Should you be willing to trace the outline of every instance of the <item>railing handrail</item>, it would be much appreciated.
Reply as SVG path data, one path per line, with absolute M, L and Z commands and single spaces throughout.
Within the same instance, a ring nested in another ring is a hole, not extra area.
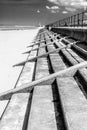
M 86 16 L 87 10 L 86 10 L 84 11 L 83 11 L 79 13 L 75 14 L 65 18 L 61 19 L 60 20 L 55 22 L 45 26 L 48 27 L 62 27 L 66 26 L 73 27 L 77 26 L 80 27 L 78 26 L 84 27 L 82 26 L 87 26 L 87 17 Z

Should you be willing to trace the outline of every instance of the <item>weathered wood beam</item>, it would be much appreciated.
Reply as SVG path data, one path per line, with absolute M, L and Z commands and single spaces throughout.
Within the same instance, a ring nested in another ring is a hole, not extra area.
M 30 50 L 28 51 L 21 54 L 27 54 L 31 52 Z M 38 48 L 36 48 L 31 51 L 39 50 L 38 49 Z
M 39 45 L 40 43 L 41 42 L 36 43 L 37 42 L 32 42 L 35 44 L 32 44 L 26 47 L 28 48 L 29 47 L 33 47 L 35 45 Z
M 54 39 L 58 36 L 60 36 L 60 34 L 59 34 L 55 36 L 52 36 L 51 38 L 43 40 L 44 41 L 36 42 L 32 42 L 35 43 L 28 46 L 26 47 L 31 47 L 35 45 L 37 45 L 46 41 L 51 40 L 49 39 Z M 64 36 L 66 37 L 61 37 L 61 39 L 69 38 L 71 36 Z
M 21 66 L 25 65 L 26 62 L 32 62 L 39 58 L 47 56 L 49 54 L 53 53 L 58 52 L 62 49 L 66 48 L 70 48 L 72 44 L 74 44 L 78 42 L 79 41 L 74 41 L 76 42 L 70 43 L 67 45 L 65 46 L 67 47 L 64 47 L 58 48 L 52 51 L 46 53 L 42 55 L 38 56 L 32 58 L 27 61 L 24 61 L 15 65 L 13 65 L 13 67 L 17 66 Z M 32 50 L 34 51 L 38 49 L 40 48 L 36 48 L 34 49 Z M 45 45 L 41 47 L 43 47 L 48 46 L 46 45 L 50 45 L 48 44 Z M 26 52 L 24 53 L 30 53 L 30 51 Z M 50 44 L 55 44 L 53 43 L 55 42 L 51 43 Z
M 34 51 L 47 46 L 47 45 L 54 44 L 54 42 L 51 42 L 51 43 L 43 45 L 43 46 L 38 47 L 34 49 L 33 48 L 32 51 Z M 31 52 L 31 49 L 30 51 L 28 51 L 21 54 L 26 54 Z
M 31 58 L 26 61 L 24 61 L 20 63 L 13 65 L 13 67 L 20 66 L 26 65 L 24 64 L 27 62 L 32 62 L 38 59 L 39 58 L 45 57 L 50 54 L 57 52 L 58 52 L 62 49 L 67 48 L 65 47 L 60 47 L 62 48 L 58 48 L 54 50 L 41 55 Z
M 33 44 L 26 47 L 31 47 L 35 45 L 37 45 L 44 42 L 49 41 L 51 39 L 55 39 L 55 37 L 53 37 L 48 39 L 38 42 L 36 42 Z
M 73 76 L 76 72 L 78 69 L 85 67 L 87 67 L 87 61 L 83 61 L 85 62 L 79 63 L 78 64 L 68 68 L 60 71 L 52 74 L 44 78 L 42 78 L 38 80 L 32 82 L 25 85 L 22 86 L 24 87 L 12 89 L 6 92 L 0 94 L 0 100 L 5 100 L 11 97 L 12 94 L 19 93 L 27 92 L 31 92 L 32 89 L 37 85 L 41 85 L 43 83 L 56 78 L 59 76 L 66 76 L 64 77 L 69 76 Z

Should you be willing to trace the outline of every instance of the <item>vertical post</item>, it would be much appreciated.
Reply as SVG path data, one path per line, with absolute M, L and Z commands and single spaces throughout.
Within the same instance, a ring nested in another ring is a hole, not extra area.
M 61 26 L 61 19 L 60 21 L 60 28 Z
M 61 22 L 63 27 L 63 20 Z
M 59 28 L 60 26 L 60 19 L 59 21 Z
M 67 21 L 67 27 L 68 25 L 68 18 L 67 16 L 66 23 Z
M 61 20 L 61 26 L 63 26 L 63 20 Z
M 70 28 L 70 17 L 68 17 L 69 21 L 68 27 L 69 26 Z
M 72 15 L 71 17 L 71 28 L 72 26 Z
M 59 28 L 59 21 L 57 21 L 57 25 Z
M 82 12 L 82 23 L 81 24 L 83 28 L 83 26 L 84 16 L 84 12 Z
M 70 22 L 69 20 L 70 20 L 68 16 L 67 20 L 68 18 L 68 27 Z
M 62 19 L 61 21 L 61 28 L 62 26 Z
M 79 14 L 77 14 L 77 26 L 81 25 L 79 23 L 80 19 L 79 18 Z
M 76 15 L 72 16 L 74 17 L 74 25 L 73 26 L 75 27 Z
M 63 27 L 64 25 L 64 18 L 63 20 Z

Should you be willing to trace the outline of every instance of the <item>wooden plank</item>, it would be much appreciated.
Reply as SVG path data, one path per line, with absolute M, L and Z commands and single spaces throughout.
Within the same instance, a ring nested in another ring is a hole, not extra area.
M 20 94 L 15 94 L 12 96 L 7 108 L 5 111 L 0 123 L 0 130 L 16 130 L 16 129 L 20 130 L 25 129 L 26 125 L 24 123 L 27 121 L 29 109 L 27 109 L 27 108 L 30 103 L 31 94 L 29 93 L 18 93 Z M 21 86 L 26 86 L 26 84 L 32 81 L 34 71 L 35 63 L 36 62 L 31 62 L 33 63 L 26 63 L 20 78 L 18 83 L 16 87 L 19 88 L 23 87 Z M 31 52 L 30 54 L 31 58 L 32 56 L 36 56 L 37 52 Z
M 65 121 L 67 125 L 67 129 L 70 130 L 86 130 L 87 128 L 87 100 L 80 89 L 75 81 L 72 77 L 60 77 L 62 78 L 57 78 L 58 89 L 60 94 L 60 97 L 61 101 L 64 114 Z
M 0 119 L 1 119 L 9 103 L 9 100 L 2 100 L 4 101 L 0 101 Z M 22 70 L 21 70 L 18 78 L 16 84 L 18 83 L 18 79 L 20 78 L 21 73 L 23 69 L 22 67 Z M 31 49 L 32 51 L 32 48 Z
M 71 65 L 79 64 L 78 63 L 76 60 L 77 59 L 73 59 L 75 58 L 71 56 L 70 53 L 69 53 L 64 49 L 60 51 L 62 52 L 64 56 Z
M 87 109 L 86 111 L 87 106 L 87 102 L 85 97 L 83 93 L 79 87 L 78 86 L 73 77 L 69 76 L 71 77 L 60 77 L 56 78 L 58 88 L 61 101 L 63 112 L 64 117 L 66 125 L 68 130 L 86 130 L 87 128 Z M 60 65 L 59 67 L 59 63 L 56 59 L 60 57 L 55 57 L 55 55 L 51 54 L 50 55 L 51 61 L 54 72 L 59 71 Z
M 87 78 L 87 68 L 81 68 L 83 69 L 79 69 L 77 74 L 76 74 L 78 78 L 80 78 L 85 85 L 85 88 L 82 89 L 86 90 Z M 70 49 L 67 49 L 73 56 L 74 57 L 79 61 L 77 62 L 80 62 L 85 61 L 75 53 Z
M 45 57 L 49 54 L 56 52 L 59 52 L 60 50 L 65 48 L 66 47 L 62 47 L 54 50 L 41 55 L 31 58 L 26 61 L 24 61 L 20 63 L 13 65 L 13 67 L 18 66 L 23 66 L 26 62 L 30 62 L 34 61 L 39 58 L 44 57 Z
M 47 58 L 41 58 L 37 60 L 36 74 L 35 79 L 36 80 L 37 80 L 49 75 L 49 70 L 47 60 Z M 40 48 L 38 52 L 38 55 L 40 55 L 44 53 L 46 53 L 46 52 L 45 48 Z M 46 83 L 46 85 L 47 85 L 47 84 Z
M 73 50 L 74 49 L 79 53 L 85 58 L 87 57 L 87 51 L 82 48 L 80 48 L 80 47 L 76 45 L 72 45 Z
M 71 49 L 67 48 L 67 51 L 77 60 L 79 61 L 77 62 L 83 62 L 85 60 L 83 59 L 77 54 L 73 51 Z
M 73 56 L 72 58 L 72 56 L 66 49 L 62 49 L 61 51 L 63 55 L 68 61 L 71 65 L 74 65 L 78 63 L 76 60 L 76 58 L 75 60 Z M 48 48 L 49 52 L 51 49 L 51 52 L 54 48 L 54 46 L 53 45 L 49 45 Z M 53 56 L 52 60 L 55 60 L 53 59 L 58 60 L 58 58 L 56 58 L 56 56 Z M 57 54 L 57 57 L 61 57 L 59 56 Z M 57 44 L 60 45 L 60 42 Z M 51 56 L 52 58 L 53 53 Z M 54 63 L 56 62 L 51 62 Z M 57 61 L 57 63 L 58 63 L 58 62 Z M 62 63 L 62 62 L 61 61 L 61 63 Z M 61 65 L 60 64 L 60 66 L 61 66 Z
M 45 44 L 45 45 L 38 47 L 32 50 L 33 51 L 37 50 L 43 47 L 44 47 L 48 46 Z M 24 52 L 23 54 L 30 53 L 30 51 L 26 51 L 28 52 Z M 55 44 L 51 42 L 51 43 L 48 44 Z
M 44 86 L 40 85 L 42 86 L 36 86 L 34 90 L 32 102 L 32 105 L 30 115 L 29 121 L 28 128 L 27 130 L 35 130 L 33 129 L 38 130 L 57 130 L 56 122 L 55 117 L 54 106 L 52 100 L 53 100 L 52 96 L 52 92 L 51 87 L 50 85 L 42 85 Z
M 83 80 L 85 85 L 87 82 L 87 68 L 83 68 L 78 70 L 79 75 Z M 66 49 L 70 52 L 68 53 L 71 53 L 72 56 L 76 58 L 75 59 L 79 62 L 78 63 L 85 61 L 74 52 L 70 49 Z
M 9 103 L 9 100 L 2 100 L 4 101 L 0 101 L 0 119 L 1 119 Z M 23 67 L 21 71 L 20 69 L 20 73 L 18 78 L 16 84 L 18 83 L 18 79 L 20 78 L 21 73 L 23 69 Z M 32 51 L 32 48 L 31 49 Z M 15 84 L 15 86 L 16 86 L 16 85 Z
M 59 71 L 65 69 L 66 69 L 66 67 L 63 61 L 58 53 L 53 53 L 55 54 L 49 54 L 50 58 L 51 62 L 52 60 L 51 64 L 54 66 L 56 67 L 54 68 L 59 68 Z M 48 49 L 48 53 L 51 49 L 51 51 L 55 49 L 56 48 L 52 45 L 48 45 L 47 47 Z M 59 64 L 56 64 L 57 63 Z
M 53 38 L 49 38 L 49 39 L 44 40 L 33 44 L 26 47 L 31 47 L 35 45 L 38 45 L 46 41 L 48 41 Z
M 31 109 L 30 114 L 28 125 L 28 126 L 27 130 L 35 130 L 33 129 L 38 130 L 57 130 L 55 115 L 54 109 L 54 105 L 52 101 L 53 99 L 51 85 L 48 85 L 46 82 L 44 85 L 38 86 L 35 87 L 33 92 L 33 96 Z M 47 75 L 49 75 L 49 70 L 47 60 L 47 58 L 41 58 L 37 60 L 36 73 L 35 79 L 39 79 L 46 76 Z M 44 52 L 45 50 L 45 48 L 41 49 L 40 48 L 38 55 Z
M 67 45 L 65 45 L 59 40 L 60 41 L 56 41 L 55 44 L 59 47 L 65 47 Z
M 68 68 L 60 71 L 52 74 L 48 76 L 47 76 L 44 78 L 39 79 L 30 83 L 28 83 L 25 85 L 24 85 L 20 88 L 16 88 L 5 92 L 0 94 L 0 100 L 6 100 L 11 97 L 11 95 L 15 94 L 16 93 L 22 93 L 20 92 L 24 93 L 23 92 L 31 91 L 36 85 L 40 85 L 43 84 L 43 83 L 48 81 L 49 83 L 49 80 L 55 79 L 56 77 L 67 76 L 73 76 L 77 71 L 77 70 L 82 68 L 87 67 L 87 61 L 85 61 L 83 62 Z

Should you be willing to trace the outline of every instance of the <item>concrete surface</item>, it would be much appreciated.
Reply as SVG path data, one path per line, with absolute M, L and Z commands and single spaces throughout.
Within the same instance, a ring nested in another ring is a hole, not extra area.
M 53 100 L 52 89 L 50 84 L 49 86 L 47 82 L 45 82 L 44 85 L 40 85 L 35 87 L 34 90 L 33 94 L 32 105 L 29 119 L 28 126 L 27 130 L 57 130 L 55 115 Z M 41 58 L 37 59 L 37 61 L 36 74 L 35 79 L 39 79 L 48 75 L 49 75 L 49 70 L 47 60 L 47 58 Z M 39 50 L 38 56 L 39 55 L 46 52 L 44 47 Z
M 27 111 L 26 112 L 27 108 L 28 102 L 30 95 L 29 93 L 17 93 L 19 94 L 14 94 L 11 99 L 9 104 L 0 122 L 0 130 L 22 130 L 24 124 L 22 123 L 24 123 L 25 115 Z M 31 62 L 33 63 L 26 63 L 20 78 L 18 83 L 16 87 L 21 87 L 32 81 L 33 75 L 35 64 L 35 62 Z M 37 52 L 35 51 L 33 52 L 31 52 L 29 58 L 35 56 L 36 56 Z
M 69 78 L 65 77 L 63 78 L 57 78 L 57 82 L 60 95 L 61 100 L 64 113 L 65 120 L 68 128 L 68 130 L 87 130 L 87 100 L 78 86 L 74 79 L 71 77 Z

